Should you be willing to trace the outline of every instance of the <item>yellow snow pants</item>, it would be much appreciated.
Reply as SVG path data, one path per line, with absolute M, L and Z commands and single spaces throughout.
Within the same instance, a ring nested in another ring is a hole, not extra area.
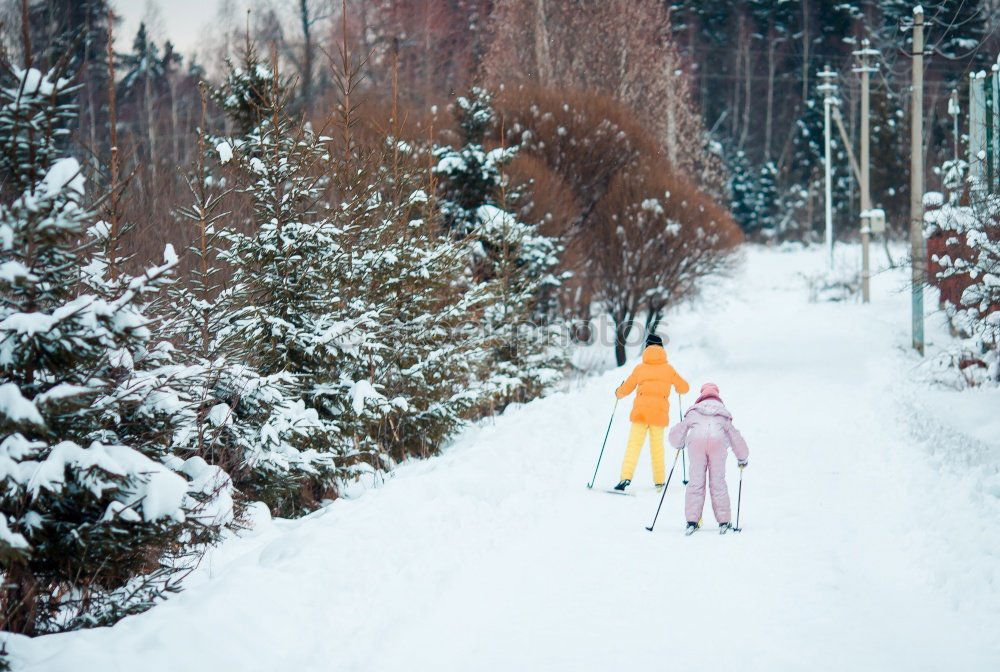
M 649 434 L 654 484 L 662 484 L 665 480 L 664 451 L 664 427 L 660 427 L 634 422 L 631 427 L 621 471 L 621 480 L 631 480 L 643 445 L 647 434 Z

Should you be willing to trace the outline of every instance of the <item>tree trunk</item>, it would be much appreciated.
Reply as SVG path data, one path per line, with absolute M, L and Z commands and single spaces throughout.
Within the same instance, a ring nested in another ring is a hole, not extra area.
M 181 164 L 180 149 L 180 130 L 177 95 L 176 88 L 176 78 L 172 76 L 168 73 L 169 94 L 171 98 L 171 128 L 173 165 L 177 166 Z
M 647 313 L 645 323 L 645 330 L 647 335 L 655 334 L 657 331 L 663 316 L 663 306 L 658 307 L 650 306 Z
M 543 86 L 551 84 L 553 74 L 548 32 L 546 0 L 535 0 L 535 58 L 540 82 Z
M 38 588 L 36 580 L 30 568 L 22 563 L 15 562 L 7 569 L 3 588 L 0 592 L 0 602 L 3 606 L 3 610 L 0 614 L 4 617 L 5 622 L 4 629 L 16 633 L 31 636 L 37 634 L 36 627 L 38 602 L 37 597 Z
M 801 99 L 804 105 L 808 98 L 809 89 L 810 59 L 809 11 L 808 0 L 802 0 L 802 94 Z
M 666 116 L 667 114 L 667 145 L 668 159 L 673 169 L 677 169 L 677 143 L 676 122 L 674 106 L 674 102 L 670 100 L 667 104 Z
M 90 39 L 91 35 L 90 22 L 90 12 L 86 14 L 85 35 L 85 50 L 83 70 L 84 87 L 87 92 L 88 107 L 89 111 L 88 116 L 89 138 L 94 172 L 97 173 L 100 169 L 100 160 L 101 152 L 98 146 L 97 131 L 99 108 L 95 100 L 94 93 L 93 69 L 91 64 Z
M 733 81 L 734 87 L 733 91 L 732 116 L 731 125 L 733 137 L 737 137 L 739 132 L 739 126 L 740 116 L 739 112 L 740 106 L 740 92 L 741 80 L 740 76 L 742 61 L 743 48 L 742 43 L 744 35 L 743 26 L 743 18 L 740 16 L 737 29 L 737 47 L 735 50 L 735 63 L 733 73 Z
M 744 102 L 742 129 L 739 144 L 741 148 L 745 146 L 749 131 L 750 125 L 752 85 L 752 78 L 751 43 L 752 37 L 749 30 L 747 30 L 747 35 L 744 41 L 744 67 L 745 71 Z
M 312 94 L 312 85 L 314 53 L 311 30 L 311 21 L 309 10 L 308 0 L 300 0 L 299 5 L 301 25 L 303 33 L 303 52 L 301 74 L 301 87 L 300 92 L 304 108 L 308 109 Z
M 161 186 L 157 181 L 157 166 L 159 159 L 157 152 L 156 139 L 155 119 L 153 111 L 153 95 L 150 68 L 147 64 L 144 80 L 144 96 L 148 150 L 148 167 L 150 171 L 150 184 L 149 193 L 152 211 L 156 213 L 157 191 Z
M 765 161 L 769 161 L 771 157 L 772 134 L 773 120 L 773 109 L 775 66 L 775 36 L 773 30 L 770 34 L 768 46 L 768 78 L 767 82 L 765 135 L 764 156 Z
M 805 226 L 810 238 L 812 237 L 814 208 L 813 176 L 810 174 L 807 193 Z
M 627 362 L 626 349 L 626 344 L 633 325 L 633 321 L 631 316 L 625 316 L 621 319 L 615 319 L 615 356 L 617 366 L 622 366 Z

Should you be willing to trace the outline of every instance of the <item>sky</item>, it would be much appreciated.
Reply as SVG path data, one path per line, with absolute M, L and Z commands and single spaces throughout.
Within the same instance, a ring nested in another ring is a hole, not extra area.
M 210 34 L 205 29 L 217 13 L 221 0 L 113 0 L 115 11 L 123 20 L 117 30 L 116 43 L 118 49 L 127 48 L 131 43 L 141 21 L 148 16 L 158 13 L 162 20 L 163 35 L 157 38 L 157 43 L 167 39 L 171 40 L 179 51 L 186 55 L 198 50 L 200 41 Z

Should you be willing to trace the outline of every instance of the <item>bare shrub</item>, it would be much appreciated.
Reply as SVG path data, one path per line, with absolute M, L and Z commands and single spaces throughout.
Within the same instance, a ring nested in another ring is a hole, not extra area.
M 729 270 L 732 249 L 741 242 L 741 234 L 726 210 L 682 178 L 671 175 L 655 163 L 635 173 L 616 177 L 595 210 L 595 224 L 581 240 L 588 252 L 585 270 L 593 295 L 614 321 L 616 358 L 619 365 L 625 363 L 625 345 L 637 318 L 644 309 L 646 314 L 645 329 L 648 334 L 655 332 L 665 309 L 696 294 L 700 281 Z
M 563 303 L 578 319 L 588 321 L 595 303 L 610 314 L 616 324 L 616 350 L 619 363 L 624 363 L 624 345 L 638 314 L 645 309 L 647 329 L 655 329 L 666 307 L 695 294 L 699 279 L 727 270 L 729 253 L 742 239 L 728 212 L 712 196 L 695 186 L 670 162 L 660 144 L 625 105 L 608 97 L 577 91 L 557 91 L 520 85 L 501 94 L 498 103 L 508 144 L 521 143 L 522 150 L 557 174 L 576 205 L 571 216 L 564 219 L 561 232 L 568 246 L 564 261 L 573 275 L 564 286 Z

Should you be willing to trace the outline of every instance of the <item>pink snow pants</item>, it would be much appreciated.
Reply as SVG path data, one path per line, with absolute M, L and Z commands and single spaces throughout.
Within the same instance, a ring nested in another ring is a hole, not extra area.
M 720 432 L 717 436 L 710 433 L 700 433 L 696 436 L 689 435 L 686 448 L 690 465 L 689 483 L 686 489 L 685 506 L 686 522 L 697 522 L 701 520 L 704 506 L 707 474 L 715 520 L 720 523 L 731 523 L 731 506 L 725 476 L 727 449 L 724 435 Z

